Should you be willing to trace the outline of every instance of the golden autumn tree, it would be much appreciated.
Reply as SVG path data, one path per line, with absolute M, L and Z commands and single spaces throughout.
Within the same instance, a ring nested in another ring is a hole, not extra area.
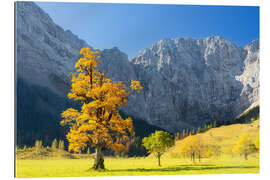
M 246 161 L 248 159 L 248 155 L 254 152 L 256 148 L 252 141 L 250 137 L 247 133 L 245 133 L 241 135 L 238 140 L 236 145 L 232 148 L 232 152 L 236 154 L 239 153 L 240 155 L 244 155 Z
M 64 111 L 61 115 L 63 119 L 61 122 L 62 125 L 66 125 L 70 128 L 68 133 L 66 136 L 69 142 L 69 151 L 78 152 L 90 146 L 94 147 L 96 150 L 95 159 L 93 169 L 105 169 L 104 164 L 103 149 L 110 149 L 116 151 L 125 151 L 125 146 L 119 142 L 122 142 L 130 137 L 134 135 L 132 120 L 131 118 L 124 119 L 120 116 L 119 111 L 122 107 L 127 105 L 127 99 L 131 92 L 127 86 L 122 81 L 114 82 L 102 72 L 100 72 L 97 68 L 100 61 L 100 56 L 98 51 L 93 51 L 89 48 L 82 48 L 80 52 L 82 56 L 75 65 L 77 72 L 72 75 L 72 84 L 70 92 L 68 94 L 68 98 L 81 102 L 82 105 L 80 110 L 70 108 Z M 131 80 L 130 90 L 140 91 L 142 88 L 139 81 Z
M 220 154 L 220 147 L 216 145 L 212 144 L 210 144 L 198 135 L 194 135 L 196 136 L 189 136 L 183 140 L 181 144 L 179 144 L 179 150 L 180 154 L 184 157 L 190 157 L 190 158 L 195 164 L 195 159 L 198 158 L 199 163 L 201 160 L 201 158 L 204 158 L 212 156 L 219 156 Z

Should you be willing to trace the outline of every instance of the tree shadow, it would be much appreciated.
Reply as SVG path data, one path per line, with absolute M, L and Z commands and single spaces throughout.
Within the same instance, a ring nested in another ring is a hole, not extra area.
M 200 170 L 210 170 L 227 169 L 233 169 L 242 168 L 247 169 L 258 168 L 258 166 L 217 166 L 209 164 L 210 165 L 177 165 L 172 167 L 160 168 L 155 168 L 157 169 L 152 168 L 148 169 L 144 168 L 124 169 L 119 169 L 109 170 L 107 171 L 114 172 L 151 172 L 166 172 L 183 171 Z

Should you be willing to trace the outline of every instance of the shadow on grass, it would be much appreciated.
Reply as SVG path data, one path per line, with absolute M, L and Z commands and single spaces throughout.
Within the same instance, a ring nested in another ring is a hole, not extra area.
M 163 167 L 158 167 L 155 169 L 151 168 L 153 169 L 138 168 L 132 169 L 119 169 L 109 170 L 107 171 L 114 172 L 151 172 L 149 171 L 156 172 L 168 172 L 181 171 L 198 170 L 210 170 L 227 169 L 237 169 L 242 168 L 247 169 L 258 168 L 258 166 L 224 166 L 206 165 L 176 165 L 178 166 L 171 167 L 161 168 Z

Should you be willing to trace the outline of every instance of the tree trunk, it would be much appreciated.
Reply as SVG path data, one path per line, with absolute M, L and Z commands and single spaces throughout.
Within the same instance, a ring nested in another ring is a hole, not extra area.
M 192 155 L 193 163 L 195 163 L 195 153 L 193 151 Z
M 244 157 L 245 155 L 245 160 L 248 160 L 248 154 L 246 152 L 245 154 Z
M 93 169 L 97 170 L 101 169 L 103 170 L 105 169 L 104 164 L 104 159 L 102 149 L 102 147 L 98 146 L 97 145 L 96 150 L 95 159 Z
M 158 153 L 158 166 L 161 166 L 160 159 L 161 155 Z

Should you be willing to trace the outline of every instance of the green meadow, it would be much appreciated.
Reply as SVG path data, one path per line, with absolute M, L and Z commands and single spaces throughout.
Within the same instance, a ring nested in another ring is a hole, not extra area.
M 223 156 L 218 159 L 212 158 L 202 159 L 201 163 L 192 163 L 189 159 L 173 158 L 161 158 L 162 167 L 157 166 L 157 159 L 149 157 L 145 158 L 105 158 L 105 171 L 97 171 L 87 169 L 93 165 L 93 159 L 57 159 L 35 160 L 17 160 L 16 165 L 16 177 L 20 178 L 45 177 L 76 177 L 99 176 L 124 176 L 147 175 L 168 175 L 201 174 L 221 174 L 259 173 L 259 159 L 257 154 L 252 154 L 247 161 L 243 157 L 237 156 L 228 156 L 230 155 Z
M 208 140 L 209 141 L 213 141 L 222 147 L 222 152 L 219 157 L 202 158 L 200 162 L 197 160 L 193 162 L 188 158 L 183 158 L 177 155 L 177 151 L 183 140 L 176 141 L 175 146 L 169 149 L 161 158 L 161 167 L 158 167 L 157 160 L 154 156 L 150 155 L 146 157 L 119 158 L 115 157 L 105 157 L 105 171 L 99 171 L 89 170 L 89 168 L 93 166 L 94 160 L 94 154 L 71 154 L 65 151 L 60 152 L 48 153 L 47 151 L 41 152 L 39 156 L 34 156 L 35 152 L 29 151 L 30 152 L 25 151 L 17 152 L 16 169 L 16 177 L 20 178 L 45 177 L 79 177 L 102 176 L 124 176 L 147 175 L 168 175 L 201 174 L 231 174 L 254 173 L 259 173 L 259 153 L 255 152 L 249 155 L 246 161 L 242 155 L 230 153 L 230 149 L 236 144 L 237 138 L 243 133 L 248 132 L 254 140 L 259 132 L 259 120 L 257 120 L 249 124 L 237 124 L 210 129 L 209 131 L 196 135 Z

